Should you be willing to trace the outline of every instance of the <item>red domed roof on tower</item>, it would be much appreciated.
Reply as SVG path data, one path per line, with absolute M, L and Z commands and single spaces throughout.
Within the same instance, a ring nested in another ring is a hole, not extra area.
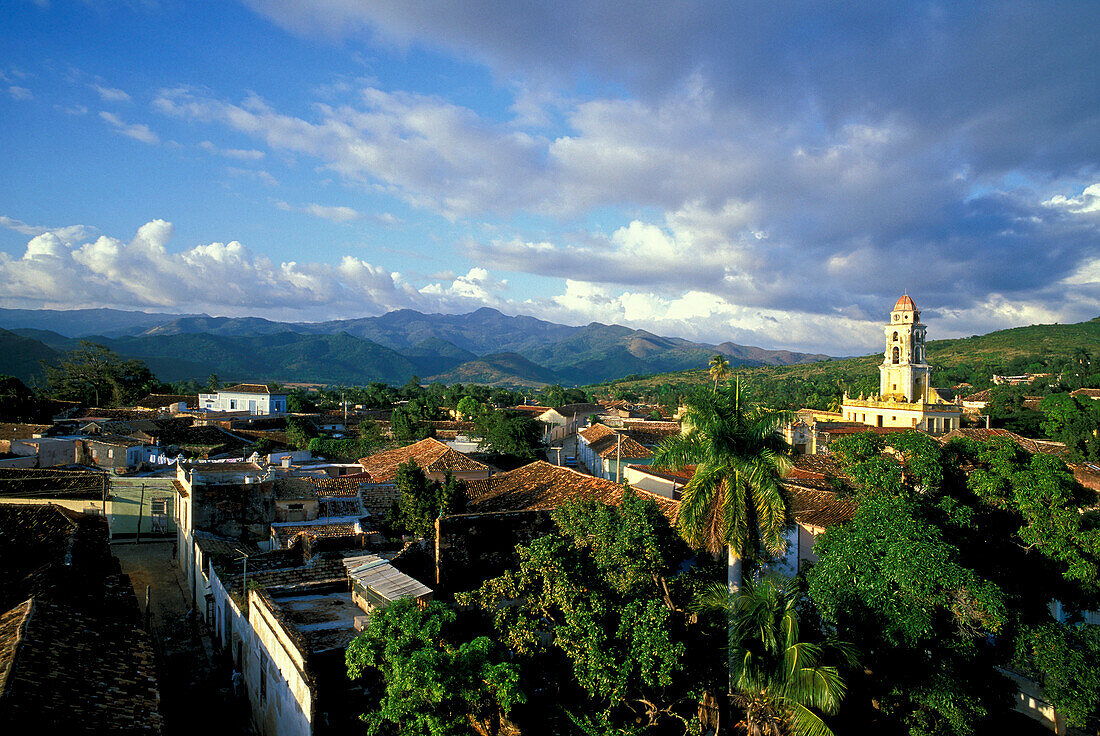
M 915 311 L 916 309 L 914 301 L 906 294 L 905 294 L 897 301 L 892 311 Z

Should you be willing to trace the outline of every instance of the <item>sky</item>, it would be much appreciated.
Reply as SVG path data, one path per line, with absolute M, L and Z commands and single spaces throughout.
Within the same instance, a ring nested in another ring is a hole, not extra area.
M 308 321 L 378 315 L 398 308 L 460 314 L 484 306 L 568 324 L 617 323 L 669 336 L 845 355 L 877 350 L 889 310 L 903 292 L 912 295 L 934 340 L 1035 323 L 1082 321 L 1100 313 L 1100 2 L 999 2 L 952 3 L 704 2 L 300 0 L 8 0 L 0 27 L 0 307 L 65 309 L 95 307 Z

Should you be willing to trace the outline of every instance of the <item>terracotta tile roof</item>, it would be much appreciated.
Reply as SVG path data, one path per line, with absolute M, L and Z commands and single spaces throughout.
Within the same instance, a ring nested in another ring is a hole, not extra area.
M 66 733 L 160 733 L 162 726 L 152 652 L 148 635 L 135 625 L 140 615 L 129 577 L 120 574 L 109 547 L 106 518 L 86 515 L 48 505 L 0 506 L 0 723 L 11 733 L 55 732 Z
M 1100 388 L 1082 388 L 1070 392 L 1070 395 L 1074 397 L 1084 397 L 1096 400 L 1100 400 Z
M 273 392 L 264 384 L 255 384 L 244 383 L 220 389 L 221 392 L 249 393 L 269 395 L 274 394 L 281 394 L 286 392 Z
M 791 496 L 792 515 L 799 524 L 820 528 L 825 528 L 848 521 L 854 516 L 858 508 L 854 500 L 841 498 L 833 491 L 810 488 L 786 483 Z
M 136 627 L 88 615 L 81 610 L 46 599 L 37 598 L 32 601 L 17 649 L 15 666 L 5 679 L 5 690 L 0 693 L 0 719 L 17 733 L 39 732 L 44 724 L 49 724 L 50 730 L 69 733 L 129 733 L 160 734 L 163 724 L 159 709 L 159 697 L 151 648 L 147 634 Z
M 1066 453 L 1066 446 L 1062 443 L 1046 440 L 1029 439 L 1005 429 L 965 428 L 952 430 L 938 438 L 941 443 L 945 443 L 957 437 L 961 437 L 978 441 L 986 442 L 999 438 L 1006 438 L 1011 440 L 1028 452 L 1033 454 L 1040 453 L 1061 456 Z
M 982 391 L 971 394 L 962 398 L 962 401 L 967 402 L 986 402 L 990 401 L 991 395 L 991 389 L 987 389 Z
M 428 438 L 408 446 L 389 450 L 359 460 L 374 483 L 394 481 L 399 466 L 413 459 L 427 473 L 490 471 L 489 467 L 468 457 L 433 438 Z
M 587 442 L 591 444 L 606 437 L 614 435 L 615 431 L 609 427 L 601 423 L 597 423 L 579 432 L 579 435 Z
M 228 555 L 235 559 L 247 555 L 260 554 L 260 549 L 253 544 L 216 536 L 212 533 L 196 530 L 193 535 L 195 541 L 205 555 Z
M 97 471 L 60 470 L 51 468 L 37 469 L 0 468 L 0 497 L 30 497 L 42 499 L 44 502 L 50 499 L 102 499 L 106 491 L 108 482 L 104 473 Z
M 621 432 L 645 447 L 652 448 L 670 436 L 680 436 L 680 426 L 674 423 L 653 423 L 631 423 L 624 427 Z M 649 426 L 654 424 L 671 425 L 670 428 Z
M 100 436 L 88 437 L 86 441 L 90 444 L 100 444 L 109 445 L 115 447 L 126 447 L 139 446 L 148 444 L 147 442 L 130 437 L 115 435 L 102 435 Z
M 823 528 L 851 519 L 857 508 L 855 501 L 837 497 L 832 479 L 840 475 L 839 466 L 834 458 L 818 455 L 796 456 L 794 465 L 782 482 L 791 497 L 791 512 L 796 521 L 805 525 Z M 695 466 L 688 466 L 679 471 L 645 466 L 630 466 L 661 478 L 685 484 L 694 474 Z
M 33 598 L 29 598 L 0 615 L 0 696 L 6 691 L 6 685 L 12 671 L 16 654 L 25 635 L 27 625 L 33 605 Z
M 305 523 L 289 525 L 275 524 L 271 527 L 277 543 L 280 548 L 285 548 L 298 534 L 303 533 L 316 538 L 331 539 L 356 537 L 362 530 L 357 522 L 327 522 L 325 523 Z
M 1100 466 L 1092 463 L 1086 463 L 1082 464 L 1071 464 L 1069 467 L 1073 474 L 1076 481 L 1085 487 L 1095 491 L 1100 491 Z
M 525 412 L 536 414 L 542 414 L 551 409 L 551 407 L 534 405 L 519 405 L 508 408 L 510 411 Z
M 590 445 L 591 449 L 600 456 L 606 459 L 620 457 L 626 459 L 637 459 L 653 457 L 653 452 L 624 434 L 614 433 L 610 436 L 604 437 Z
M 185 403 L 187 408 L 192 409 L 198 408 L 198 395 L 159 394 L 151 394 L 135 402 L 134 406 L 138 408 L 157 409 L 166 407 L 172 404 Z
M 34 434 L 46 432 L 53 425 L 17 423 L 0 423 L 0 440 L 27 439 L 32 438 Z
M 689 465 L 679 470 L 675 470 L 671 469 L 646 465 L 629 465 L 628 467 L 637 471 L 651 475 L 655 477 L 674 482 L 683 485 L 693 477 L 696 465 Z
M 469 511 L 475 513 L 519 511 L 552 510 L 575 498 L 592 498 L 609 505 L 618 505 L 622 498 L 622 486 L 614 482 L 587 475 L 542 461 L 537 461 L 522 467 L 481 480 L 470 481 L 467 486 L 470 497 Z M 637 489 L 638 495 L 653 500 L 664 515 L 674 524 L 678 514 L 679 502 Z
M 372 482 L 368 474 L 364 473 L 355 474 L 336 477 L 317 477 L 309 478 L 308 481 L 314 485 L 318 497 L 322 499 L 358 497 L 362 484 Z
M 309 478 L 288 477 L 274 479 L 274 492 L 276 500 L 288 501 L 293 500 L 315 500 L 319 498 L 318 487 Z

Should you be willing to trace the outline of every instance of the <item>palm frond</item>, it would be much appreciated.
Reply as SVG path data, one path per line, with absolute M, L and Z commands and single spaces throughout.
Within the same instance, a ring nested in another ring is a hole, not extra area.
M 825 723 L 822 718 L 804 705 L 796 702 L 785 701 L 787 715 L 786 719 L 790 736 L 834 736 L 833 732 Z

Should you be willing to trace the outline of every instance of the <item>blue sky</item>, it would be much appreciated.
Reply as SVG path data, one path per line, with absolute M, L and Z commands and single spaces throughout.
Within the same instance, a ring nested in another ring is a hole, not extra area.
M 362 2 L 356 0 L 118 1 L 8 2 L 0 29 L 0 307 L 96 307 L 313 320 L 378 314 L 398 308 L 461 313 L 485 305 L 565 323 L 613 322 L 694 339 L 841 353 L 877 348 L 884 315 L 904 290 L 914 296 L 934 337 L 966 335 L 1035 322 L 1076 321 L 1100 315 L 1100 65 L 1097 3 L 835 4 L 644 3 Z

